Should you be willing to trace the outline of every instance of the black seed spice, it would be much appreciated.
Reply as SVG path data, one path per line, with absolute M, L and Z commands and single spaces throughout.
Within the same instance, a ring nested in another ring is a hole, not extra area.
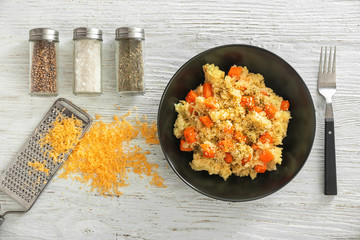
M 56 47 L 55 42 L 47 41 L 33 41 L 33 50 L 31 62 L 31 90 L 30 88 L 31 93 L 42 93 L 47 94 L 45 93 L 56 94 L 57 92 L 57 70 Z
M 120 39 L 118 45 L 118 69 L 118 92 L 143 92 L 145 88 L 143 78 L 144 73 L 143 68 L 143 41 L 136 39 Z

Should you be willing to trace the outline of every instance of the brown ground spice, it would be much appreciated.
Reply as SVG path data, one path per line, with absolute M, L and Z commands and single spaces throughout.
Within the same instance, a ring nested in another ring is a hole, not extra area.
M 55 42 L 43 41 L 35 41 L 33 44 L 33 52 L 31 62 L 31 90 L 30 88 L 31 93 L 57 93 L 57 74 L 56 51 Z

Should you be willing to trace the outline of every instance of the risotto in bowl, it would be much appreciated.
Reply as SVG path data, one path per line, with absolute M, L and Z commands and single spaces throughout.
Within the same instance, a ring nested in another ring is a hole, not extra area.
M 244 45 L 227 45 L 208 50 L 192 58 L 180 68 L 170 81 L 164 92 L 159 107 L 158 122 L 159 136 L 162 149 L 171 167 L 184 182 L 201 193 L 217 199 L 229 201 L 244 201 L 256 199 L 271 194 L 285 185 L 298 173 L 305 162 L 312 146 L 315 130 L 315 112 L 311 97 L 306 86 L 301 78 L 292 67 L 279 57 L 265 49 Z
M 194 90 L 190 90 L 184 100 L 180 100 L 174 107 L 178 115 L 174 125 L 174 134 L 180 141 L 179 147 L 181 151 L 193 152 L 193 160 L 189 163 L 192 169 L 198 171 L 204 170 L 211 174 L 218 174 L 226 181 L 231 174 L 242 177 L 249 176 L 253 179 L 261 172 L 276 170 L 276 165 L 282 163 L 282 141 L 286 134 L 290 117 L 289 102 L 278 95 L 265 85 L 263 76 L 259 74 L 249 73 L 247 67 L 232 66 L 227 75 L 214 64 L 205 64 L 203 68 L 205 81 Z

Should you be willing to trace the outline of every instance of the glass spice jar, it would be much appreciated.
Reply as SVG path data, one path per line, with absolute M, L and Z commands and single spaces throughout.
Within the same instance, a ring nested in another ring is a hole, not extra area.
M 135 94 L 139 93 L 142 94 L 145 92 L 145 88 L 143 60 L 143 43 L 145 39 L 144 29 L 140 28 L 131 27 L 123 27 L 116 29 L 116 39 L 116 68 L 117 90 L 120 93 L 130 93 Z
M 101 75 L 102 59 L 102 31 L 95 28 L 84 28 L 83 27 L 74 29 L 73 33 L 74 47 L 74 58 L 73 62 L 74 72 L 74 81 L 73 90 L 74 94 L 96 95 L 100 95 L 102 92 L 102 79 Z
M 58 31 L 48 28 L 36 28 L 29 31 L 30 68 L 29 75 L 29 91 L 30 95 L 45 96 L 54 96 L 58 95 L 58 51 L 59 35 Z

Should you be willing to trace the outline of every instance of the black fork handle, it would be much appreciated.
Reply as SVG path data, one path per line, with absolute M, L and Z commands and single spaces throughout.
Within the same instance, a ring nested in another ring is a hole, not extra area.
M 337 195 L 337 186 L 336 165 L 335 142 L 334 122 L 334 118 L 325 118 L 325 195 Z

